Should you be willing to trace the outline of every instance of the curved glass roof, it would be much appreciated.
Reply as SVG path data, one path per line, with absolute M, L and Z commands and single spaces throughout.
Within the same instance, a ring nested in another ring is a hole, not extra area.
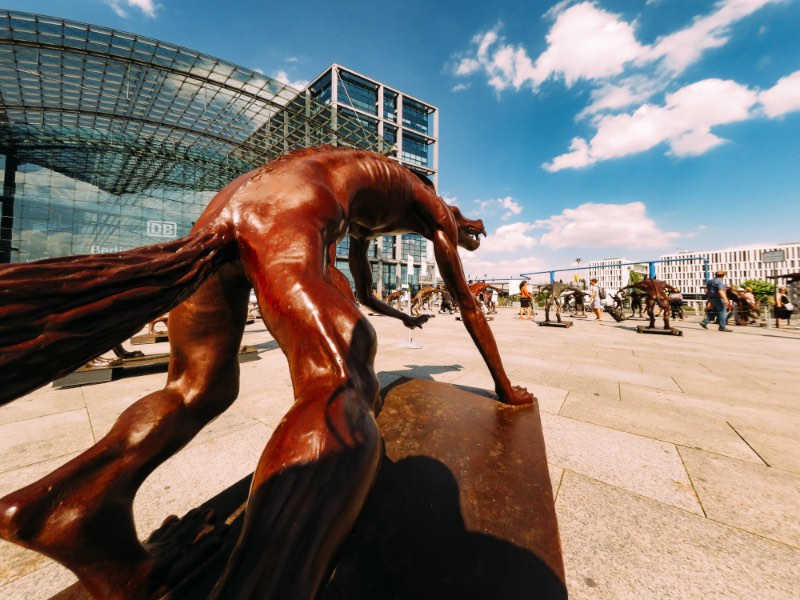
M 0 9 L 0 153 L 16 156 L 20 163 L 34 163 L 117 194 L 138 192 L 151 187 L 211 190 L 293 148 L 328 143 L 379 150 L 380 139 L 357 122 L 348 124 L 341 113 L 331 120 L 330 108 L 311 100 L 310 95 L 258 73 L 208 55 L 143 36 L 74 21 Z

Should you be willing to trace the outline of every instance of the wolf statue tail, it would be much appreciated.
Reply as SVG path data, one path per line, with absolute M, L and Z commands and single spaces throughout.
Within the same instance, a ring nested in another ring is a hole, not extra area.
M 230 236 L 211 229 L 204 229 L 177 240 L 117 253 L 66 257 L 0 266 L 0 406 L 72 371 L 133 335 L 147 322 L 166 312 L 187 298 L 211 275 L 236 256 L 236 246 Z

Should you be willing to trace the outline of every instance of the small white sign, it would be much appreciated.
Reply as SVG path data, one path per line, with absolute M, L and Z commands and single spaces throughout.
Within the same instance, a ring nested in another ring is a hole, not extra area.
M 762 253 L 762 263 L 770 263 L 785 262 L 785 250 L 775 250 Z
M 148 237 L 169 238 L 177 238 L 177 223 L 173 222 L 152 220 L 147 220 L 147 230 L 146 234 Z

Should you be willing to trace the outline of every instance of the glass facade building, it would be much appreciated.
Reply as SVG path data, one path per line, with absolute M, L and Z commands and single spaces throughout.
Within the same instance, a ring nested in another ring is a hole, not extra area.
M 215 192 L 236 177 L 294 149 L 326 143 L 390 153 L 399 148 L 409 127 L 425 141 L 427 153 L 412 149 L 408 164 L 435 178 L 435 149 L 430 107 L 418 101 L 413 115 L 402 117 L 403 94 L 392 90 L 376 105 L 371 94 L 362 90 L 364 80 L 384 90 L 383 85 L 353 74 L 352 80 L 337 77 L 342 67 L 329 68 L 331 85 L 298 90 L 248 69 L 174 44 L 99 26 L 21 12 L 0 10 L 0 176 L 3 182 L 0 222 L 0 263 L 28 261 L 58 256 L 119 251 L 185 235 Z M 401 245 L 382 240 L 372 249 L 371 260 L 378 262 Z M 345 105 L 336 100 L 341 93 L 353 99 Z

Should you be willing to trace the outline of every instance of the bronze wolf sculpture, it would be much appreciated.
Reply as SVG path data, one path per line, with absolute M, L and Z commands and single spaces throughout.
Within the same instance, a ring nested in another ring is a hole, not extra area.
M 373 367 L 376 350 L 375 331 L 357 305 L 348 281 L 335 266 L 335 246 L 346 235 L 350 236 L 349 262 L 358 296 L 369 309 L 401 320 L 409 328 L 421 327 L 429 317 L 407 315 L 374 297 L 367 251 L 372 237 L 412 231 L 432 240 L 442 278 L 461 308 L 463 321 L 491 373 L 500 402 L 526 405 L 536 399 L 523 388 L 512 386 L 504 370 L 495 340 L 465 280 L 457 249 L 477 250 L 483 222 L 468 219 L 441 199 L 429 183 L 391 159 L 364 151 L 320 147 L 293 152 L 231 182 L 214 197 L 186 238 L 114 254 L 59 258 L 0 267 L 0 404 L 8 402 L 76 368 L 131 336 L 150 320 L 168 311 L 171 354 L 166 386 L 125 409 L 109 433 L 93 447 L 39 481 L 0 499 L 0 537 L 50 556 L 76 573 L 86 589 L 97 598 L 142 598 L 160 594 L 169 583 L 157 578 L 171 567 L 169 557 L 156 558 L 137 538 L 132 515 L 133 498 L 147 476 L 236 400 L 240 367 L 236 358 L 247 317 L 249 291 L 254 287 L 263 321 L 287 357 L 296 401 L 268 442 L 254 473 L 242 533 L 213 594 L 225 598 L 312 598 L 323 585 L 333 556 L 355 521 L 376 476 L 382 451 L 375 416 L 380 408 L 379 384 Z

